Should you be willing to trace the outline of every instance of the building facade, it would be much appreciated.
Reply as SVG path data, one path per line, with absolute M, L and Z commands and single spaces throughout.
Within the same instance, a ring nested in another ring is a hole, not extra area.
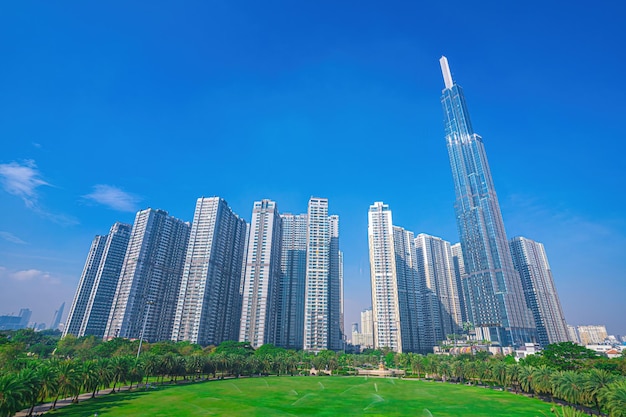
M 464 280 L 467 276 L 465 272 L 465 266 L 460 242 L 455 244 L 451 245 L 452 262 L 454 271 L 459 298 L 459 303 L 461 314 L 461 320 L 463 327 L 468 322 L 467 317 L 468 316 L 463 287 Z
M 246 242 L 248 230 L 246 222 L 234 213 L 224 199 L 217 197 L 203 198 L 197 200 L 191 232 L 186 254 L 176 309 L 173 329 L 171 337 L 173 341 L 188 341 L 206 346 L 212 344 L 216 345 L 227 340 L 239 340 L 242 301 L 242 273 L 246 250 Z
M 19 315 L 4 315 L 0 316 L 0 330 L 17 330 L 27 328 L 32 314 L 31 310 L 27 308 L 22 308 L 24 309 L 20 309 Z
M 414 241 L 414 234 L 399 227 L 393 226 L 392 213 L 388 205 L 381 202 L 377 202 L 370 206 L 368 216 L 368 234 L 372 299 L 373 342 L 376 349 L 387 347 L 396 352 L 419 352 L 428 351 L 428 339 L 424 333 L 426 320 L 423 299 L 423 285 L 419 282 Z
M 303 349 L 315 352 L 327 349 L 340 349 L 343 344 L 343 336 L 337 322 L 341 314 L 341 283 L 336 281 L 340 280 L 340 258 L 338 245 L 338 218 L 331 218 L 328 213 L 328 199 L 313 197 L 309 200 L 307 218 L 307 246 L 305 296 L 304 309 L 304 328 Z
M 166 211 L 150 209 L 140 210 L 136 215 L 107 324 L 104 338 L 122 337 L 132 339 L 142 338 L 151 342 L 169 340 L 171 336 L 175 309 L 189 235 L 189 224 L 171 216 Z
M 246 341 L 256 348 L 266 343 L 277 344 L 277 334 L 283 330 L 278 327 L 278 314 L 281 272 L 281 264 L 282 222 L 275 202 L 268 200 L 254 202 L 248 243 L 243 292 L 239 341 Z
M 577 331 L 580 342 L 583 346 L 595 344 L 600 344 L 604 342 L 608 335 L 605 325 L 577 325 Z
M 132 226 L 127 224 L 116 222 L 105 236 L 96 236 L 92 243 L 63 332 L 63 336 L 70 334 L 79 337 L 90 335 L 103 338 L 112 305 L 130 237 Z M 52 324 L 53 326 L 57 320 L 61 317 L 55 317 Z
M 417 267 L 419 278 L 424 284 L 424 295 L 430 298 L 428 305 L 428 315 L 432 319 L 426 324 L 432 326 L 432 333 L 434 337 L 434 345 L 446 339 L 448 335 L 461 333 L 463 324 L 461 310 L 459 291 L 457 284 L 457 277 L 455 273 L 452 251 L 450 243 L 440 238 L 426 234 L 419 234 L 415 239 L 417 259 Z
M 281 269 L 279 292 L 278 325 L 277 346 L 289 349 L 302 349 L 304 338 L 304 309 L 306 274 L 306 256 L 308 215 L 304 214 L 297 215 L 289 214 L 281 214 L 282 224 Z
M 514 266 L 522 280 L 522 284 L 527 304 L 533 314 L 537 330 L 539 343 L 543 348 L 549 344 L 563 342 L 570 340 L 566 322 L 543 244 L 523 237 L 516 237 L 510 240 L 510 245 Z
M 464 283 L 467 318 L 475 326 L 478 337 L 500 343 L 504 346 L 512 345 L 517 346 L 537 340 L 534 321 L 525 301 L 520 278 L 514 268 L 502 217 L 482 138 L 473 130 L 463 92 L 460 86 L 453 82 L 447 59 L 443 56 L 440 61 L 445 85 L 441 98 L 444 114 L 445 133 L 456 196 L 455 209 L 458 229 L 464 260 L 466 276 Z
M 93 290 L 93 286 L 101 261 L 107 237 L 107 236 L 96 235 L 92 241 L 72 304 L 64 328 L 62 335 L 64 337 L 68 334 L 78 336 L 84 320 L 87 305 Z
M 81 325 L 77 336 L 93 335 L 101 339 L 104 335 L 113 302 L 130 237 L 132 228 L 129 224 L 115 223 L 110 230 L 107 236 L 101 260 L 85 310 L 84 318 Z

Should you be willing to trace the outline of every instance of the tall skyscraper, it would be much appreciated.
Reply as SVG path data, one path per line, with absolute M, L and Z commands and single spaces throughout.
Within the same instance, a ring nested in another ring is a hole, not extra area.
M 339 249 L 339 217 L 336 215 L 329 215 L 330 238 L 329 249 L 329 334 L 329 349 L 337 351 L 343 349 L 344 345 L 343 300 L 343 254 Z
M 239 336 L 242 301 L 242 271 L 246 249 L 247 227 L 246 222 L 234 213 L 223 198 L 211 197 L 197 200 L 185 262 L 176 311 L 172 335 L 172 340 L 177 341 L 185 340 L 203 345 L 218 344 L 227 340 L 237 340 Z
M 245 274 L 241 315 L 241 324 L 239 336 L 240 341 L 248 341 L 255 348 L 267 343 L 276 344 L 276 335 L 284 330 L 277 327 L 281 271 L 281 219 L 275 202 L 268 200 L 254 202 L 245 267 Z
M 415 239 L 417 258 L 417 267 L 420 279 L 425 285 L 425 291 L 433 296 L 430 305 L 432 319 L 430 323 L 435 340 L 433 345 L 447 338 L 451 334 L 460 334 L 462 330 L 462 317 L 459 299 L 459 291 L 454 270 L 452 251 L 450 243 L 438 237 L 420 233 Z
M 132 227 L 127 224 L 116 222 L 105 236 L 96 236 L 92 244 L 64 329 L 63 335 L 70 334 L 79 337 L 90 335 L 103 338 L 117 286 L 122 266 L 124 261 Z
M 84 317 L 77 336 L 82 336 L 91 335 L 101 338 L 104 336 L 107 324 L 120 275 L 129 241 L 132 228 L 130 225 L 117 222 L 113 225 L 107 236 L 101 260 L 85 310 Z
M 388 205 L 381 202 L 377 202 L 370 206 L 368 216 L 368 233 L 372 297 L 374 344 L 376 348 L 388 347 L 396 352 L 418 352 L 423 350 L 420 332 L 423 327 L 423 308 L 421 300 L 421 293 L 415 261 L 416 257 L 413 233 L 392 225 L 392 213 Z
M 281 270 L 278 316 L 278 326 L 277 345 L 289 349 L 302 349 L 304 337 L 304 306 L 306 275 L 306 250 L 308 218 L 306 214 L 295 215 L 291 214 L 281 214 L 282 222 L 282 239 Z
M 51 324 L 50 328 L 51 330 L 55 330 L 59 327 L 62 317 L 65 305 L 64 301 L 59 308 L 59 309 L 55 310 Z
M 186 247 L 189 237 L 189 224 L 171 216 L 164 210 L 147 209 L 139 211 L 136 215 L 105 332 L 105 338 L 121 337 L 128 338 L 140 338 L 152 342 L 170 339 L 172 330 L 175 308 L 182 272 Z
M 446 140 L 453 177 L 456 197 L 455 209 L 466 274 L 465 284 L 468 319 L 475 326 L 479 337 L 498 342 L 503 345 L 518 345 L 536 340 L 536 333 L 532 316 L 525 303 L 520 277 L 514 269 L 500 209 L 482 138 L 473 131 L 463 92 L 460 86 L 453 82 L 447 59 L 443 56 L 440 60 L 445 86 L 442 96 Z
M 107 236 L 96 235 L 92 242 L 79 282 L 64 328 L 62 336 L 65 337 L 68 333 L 78 337 L 84 318 L 87 305 L 93 289 L 93 285 L 99 268 Z
M 540 344 L 545 347 L 549 344 L 568 341 L 569 337 L 566 323 L 543 244 L 523 237 L 516 237 L 510 240 L 510 246 L 514 265 L 521 277 L 526 301 L 533 314 Z
M 340 280 L 340 269 L 338 241 L 338 218 L 328 216 L 328 199 L 312 197 L 309 201 L 308 210 L 306 275 L 305 294 L 304 329 L 304 336 L 303 349 L 316 352 L 326 349 L 340 349 L 342 345 L 342 339 L 341 330 L 338 326 L 338 319 L 341 315 L 341 292 L 340 283 L 335 282 Z

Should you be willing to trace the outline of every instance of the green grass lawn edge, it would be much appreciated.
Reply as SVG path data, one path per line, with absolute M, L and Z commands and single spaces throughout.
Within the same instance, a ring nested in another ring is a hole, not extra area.
M 92 399 L 54 411 L 51 415 L 63 417 L 86 416 L 110 417 L 121 416 L 297 416 L 315 415 L 319 416 L 356 415 L 377 416 L 492 417 L 499 416 L 522 417 L 540 417 L 550 415 L 551 404 L 532 398 L 487 388 L 419 380 L 363 377 L 359 376 L 345 377 L 293 377 L 276 377 L 246 378 L 219 380 L 177 385 L 166 385 L 148 389 L 142 388 L 128 392 L 115 393 Z

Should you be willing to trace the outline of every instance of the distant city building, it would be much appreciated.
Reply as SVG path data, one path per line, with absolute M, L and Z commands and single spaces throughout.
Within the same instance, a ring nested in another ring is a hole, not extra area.
M 425 234 L 419 234 L 414 240 L 416 248 L 417 260 L 417 269 L 419 273 L 420 280 L 424 282 L 425 288 L 424 293 L 431 298 L 428 307 L 431 319 L 432 331 L 435 339 L 432 346 L 446 339 L 448 335 L 462 333 L 462 317 L 457 277 L 455 273 L 452 251 L 450 243 L 440 238 Z
M 373 319 L 372 308 L 371 307 L 364 310 L 360 312 L 361 326 L 361 331 L 363 339 L 361 345 L 366 348 L 374 348 L 373 334 L 374 336 L 374 323 Z
M 123 337 L 133 339 L 141 338 L 153 342 L 171 339 L 176 302 L 178 294 L 190 228 L 189 224 L 171 216 L 164 210 L 147 209 L 139 211 L 136 215 L 107 324 L 105 331 L 105 338 Z
M 243 297 L 239 341 L 248 341 L 255 348 L 267 343 L 276 344 L 277 334 L 283 330 L 277 327 L 279 297 L 281 273 L 281 240 L 282 236 L 281 219 L 275 202 L 268 200 L 254 202 L 245 267 L 245 277 L 243 287 Z
M 55 330 L 58 328 L 61 321 L 65 305 L 64 301 L 59 308 L 60 309 L 56 310 L 53 316 L 53 320 L 52 320 L 50 328 L 51 330 Z
M 352 344 L 356 346 L 360 346 L 361 350 L 374 347 L 373 336 L 373 330 L 372 307 L 362 311 L 360 317 L 361 315 L 361 326 L 359 331 L 359 323 L 353 323 L 351 339 Z
M 601 344 L 604 342 L 608 335 L 605 325 L 581 325 L 577 326 L 577 330 L 580 341 L 580 344 L 584 346 L 589 345 L 596 345 Z
M 343 346 L 343 336 L 338 322 L 341 315 L 341 257 L 339 253 L 338 236 L 338 217 L 328 215 L 328 199 L 312 197 L 309 201 L 308 209 L 306 274 L 304 316 L 304 329 L 303 348 L 309 351 L 318 352 L 325 349 L 340 350 Z
M 73 302 L 69 312 L 66 325 L 63 332 L 63 336 L 70 334 L 79 337 L 87 335 L 93 335 L 101 339 L 104 335 L 129 241 L 132 228 L 129 224 L 117 223 L 113 224 L 107 236 L 96 236 L 93 240 Z
M 466 274 L 463 283 L 468 320 L 475 325 L 478 338 L 498 342 L 503 346 L 517 346 L 536 341 L 536 331 L 532 316 L 525 302 L 520 278 L 514 268 L 499 205 L 482 138 L 473 130 L 462 88 L 453 81 L 447 59 L 442 57 L 440 62 L 445 85 L 441 100 L 444 112 L 445 134 L 456 194 L 455 209 Z
M 549 344 L 563 342 L 569 340 L 567 325 L 564 316 L 543 244 L 523 237 L 516 237 L 510 240 L 510 245 L 514 266 L 520 275 L 527 304 L 533 314 L 537 330 L 539 343 L 543 348 Z
M 302 349 L 304 338 L 304 308 L 306 273 L 306 249 L 308 216 L 304 214 L 297 215 L 289 214 L 281 214 L 282 224 L 282 242 L 280 290 L 278 312 L 278 326 L 277 345 L 289 349 Z
M 32 312 L 29 308 L 20 309 L 19 315 L 6 315 L 0 316 L 0 330 L 17 330 L 26 328 L 28 326 Z
M 571 341 L 575 343 L 580 344 L 580 339 L 577 331 L 576 326 L 568 325 L 567 324 L 568 336 L 569 341 Z
M 242 271 L 245 258 L 248 229 L 246 222 L 232 211 L 224 199 L 217 197 L 210 197 L 197 200 L 178 298 L 171 340 L 176 341 L 188 341 L 202 345 L 216 345 L 227 340 L 238 340 L 239 336 L 242 301 Z

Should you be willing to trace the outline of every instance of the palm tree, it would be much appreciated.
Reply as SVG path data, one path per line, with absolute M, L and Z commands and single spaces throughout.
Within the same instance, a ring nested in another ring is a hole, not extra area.
M 128 378 L 131 360 L 135 359 L 125 356 L 111 358 L 110 367 L 111 370 L 113 386 L 112 391 L 114 393 L 117 384 L 126 381 Z M 121 389 L 121 385 L 118 390 Z
M 31 415 L 38 399 L 39 390 L 41 383 L 40 375 L 34 367 L 30 366 L 23 369 L 17 375 L 23 386 L 23 396 L 22 401 L 24 406 L 30 406 L 29 416 Z
M 464 374 L 469 378 L 471 383 L 475 383 L 478 377 L 479 373 L 479 362 L 475 360 L 471 360 L 464 363 Z
M 593 368 L 595 369 L 591 369 L 587 375 L 587 380 L 585 385 L 585 389 L 587 392 L 591 401 L 595 404 L 598 412 L 600 413 L 601 409 L 599 395 L 602 389 L 611 383 L 616 380 L 616 376 L 605 370 L 597 369 Z
M 534 376 L 534 368 L 528 365 L 520 366 L 518 377 L 520 387 L 524 392 L 533 394 L 534 390 L 534 384 L 533 380 Z
M 411 353 L 410 359 L 411 371 L 411 372 L 414 376 L 416 373 L 418 377 L 420 377 L 424 370 L 424 356 L 419 354 Z
M 105 358 L 97 361 L 96 371 L 98 383 L 93 389 L 94 389 L 92 396 L 93 398 L 98 392 L 99 388 L 103 389 L 109 386 L 113 380 L 113 374 L 111 362 L 109 359 Z
M 448 378 L 451 374 L 452 369 L 450 364 L 447 360 L 443 360 L 438 363 L 437 369 L 437 373 L 440 375 L 443 382 L 446 382 Z
M 135 360 L 131 362 L 128 373 L 129 381 L 132 387 L 133 382 L 137 382 L 137 389 L 142 381 L 145 375 L 144 370 L 144 365 L 142 359 L 138 359 L 140 360 Z
M 39 375 L 40 382 L 39 387 L 37 402 L 43 402 L 48 398 L 52 398 L 57 394 L 58 390 L 58 379 L 57 368 L 53 366 L 49 363 L 45 363 L 38 367 L 37 371 Z M 31 415 L 34 407 L 30 409 L 29 415 Z
M 155 376 L 159 374 L 160 358 L 156 355 L 148 352 L 142 355 L 143 367 L 146 377 Z
M 506 385 L 514 389 L 515 393 L 519 392 L 521 372 L 522 372 L 522 366 L 517 363 L 507 364 L 506 372 L 507 376 Z
M 571 404 L 578 405 L 584 405 L 586 397 L 585 388 L 585 376 L 575 371 L 559 371 L 554 373 L 552 378 L 553 394 Z
M 490 367 L 492 379 L 496 384 L 502 387 L 505 387 L 507 378 L 507 365 L 504 361 L 498 360 L 499 361 L 491 362 L 491 367 Z
M 87 391 L 93 391 L 92 398 L 95 397 L 96 390 L 100 383 L 98 371 L 98 362 L 94 360 L 83 362 L 81 366 L 82 382 L 83 388 Z
M 459 383 L 463 383 L 465 378 L 465 365 L 464 361 L 459 358 L 456 358 L 450 361 L 451 369 L 451 375 L 458 380 Z
M 56 363 L 57 371 L 57 390 L 55 400 L 51 408 L 52 409 L 56 409 L 56 404 L 60 396 L 64 396 L 73 395 L 77 389 L 80 389 L 81 383 L 81 378 L 76 362 L 70 359 Z
M 609 413 L 610 417 L 626 417 L 626 379 L 622 379 L 608 385 L 601 390 L 600 395 L 606 409 Z
M 202 371 L 204 365 L 205 357 L 201 355 L 197 354 L 193 354 L 187 358 L 186 363 L 186 375 L 194 375 L 194 379 L 199 378 Z
M 17 374 L 5 374 L 0 376 L 0 417 L 7 417 L 11 416 L 21 409 L 24 404 L 25 389 L 25 385 L 21 379 L 19 378 Z
M 543 365 L 534 369 L 532 377 L 532 389 L 535 393 L 539 394 L 552 394 L 552 369 Z
M 437 371 L 438 364 L 437 357 L 433 354 L 428 354 L 425 358 L 424 369 L 425 367 L 426 374 L 427 379 L 429 376 L 434 379 L 434 377 Z
M 202 372 L 206 374 L 207 378 L 208 378 L 210 374 L 213 374 L 213 378 L 216 378 L 216 364 L 212 356 L 206 356 L 205 359 L 205 363 L 204 361 Z

